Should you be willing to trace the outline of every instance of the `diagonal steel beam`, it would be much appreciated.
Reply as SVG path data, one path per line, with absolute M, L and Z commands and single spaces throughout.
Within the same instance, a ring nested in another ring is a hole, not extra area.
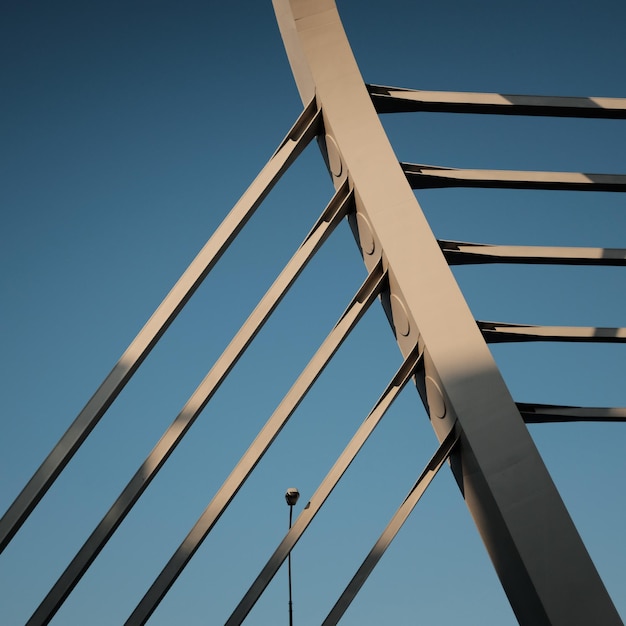
M 315 97 L 323 112 L 325 133 L 323 148 L 335 186 L 347 179 L 354 186 L 358 235 L 366 266 L 370 267 L 382 259 L 388 269 L 390 290 L 388 307 L 400 349 L 406 356 L 418 342 L 424 346 L 425 373 L 420 390 L 430 412 L 431 422 L 440 440 L 445 437 L 456 419 L 461 433 L 461 452 L 452 469 L 519 622 L 524 625 L 585 626 L 591 623 L 617 625 L 622 623 L 557 491 L 469 309 L 386 136 L 355 61 L 333 0 L 273 0 L 278 22 L 302 101 Z
M 244 194 L 183 274 L 124 353 L 98 389 L 0 520 L 0 553 L 4 549 L 110 406 L 218 260 L 264 199 L 284 172 L 320 130 L 320 114 L 313 100 L 311 100 L 274 154 Z
M 431 459 L 375 544 L 335 604 L 321 626 L 335 626 L 344 614 L 379 561 L 421 498 L 441 467 L 451 454 L 458 440 L 458 435 L 453 429 L 440 445 L 438 449 Z
M 224 511 L 280 432 L 329 361 L 381 291 L 386 283 L 386 274 L 379 263 L 369 275 L 344 313 L 261 430 L 251 445 L 211 501 L 190 532 L 177 549 L 126 622 L 126 626 L 133 626 L 144 624 L 148 619 L 221 516 Z
M 49 622 L 154 478 L 180 442 L 282 299 L 307 264 L 344 216 L 352 202 L 352 196 L 346 184 L 336 193 L 317 222 L 279 276 L 263 297 L 180 412 L 98 525 L 48 593 L 28 622 L 26 626 L 40 626 Z
M 225 626 L 237 626 L 242 623 L 295 545 L 321 508 L 341 478 L 400 392 L 412 376 L 422 357 L 417 348 L 411 352 L 355 434 L 338 458 L 309 501 L 244 596 L 227 621 Z
M 489 93 L 426 91 L 374 85 L 367 86 L 374 105 L 378 113 L 408 112 L 428 111 L 436 112 L 518 115 L 586 118 L 626 119 L 626 98 L 545 96 L 519 95 Z

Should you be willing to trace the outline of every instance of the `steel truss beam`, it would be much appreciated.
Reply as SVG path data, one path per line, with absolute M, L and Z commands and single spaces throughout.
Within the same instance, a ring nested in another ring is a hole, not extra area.
M 190 532 L 175 552 L 126 622 L 126 626 L 137 626 L 146 622 L 223 513 L 296 409 L 337 350 L 385 286 L 387 277 L 379 263 L 369 275 L 339 320 L 261 430 L 251 445 L 211 501 Z
M 89 567 L 173 452 L 254 338 L 258 333 L 294 282 L 323 243 L 346 214 L 352 203 L 352 194 L 345 185 L 339 189 L 301 245 L 222 354 L 122 492 L 28 621 L 27 626 L 40 626 L 49 622 Z
M 436 112 L 518 115 L 585 118 L 626 119 L 626 98 L 544 96 L 512 95 L 489 93 L 426 91 L 374 85 L 368 85 L 368 89 L 377 113 L 417 112 L 421 111 Z
M 525 625 L 616 625 L 622 623 L 555 487 L 418 204 L 404 170 L 393 153 L 352 54 L 333 0 L 273 0 L 279 26 L 302 101 L 307 102 L 314 96 L 323 113 L 325 134 L 322 144 L 335 187 L 348 179 L 355 192 L 356 213 L 355 224 L 366 265 L 371 268 L 382 260 L 388 272 L 390 289 L 388 308 L 401 352 L 406 356 L 419 344 L 424 348 L 424 371 L 417 381 L 439 440 L 443 440 L 457 419 L 460 431 L 459 452 L 453 463 L 453 471 L 519 622 Z M 443 170 L 433 170 L 435 179 Z
M 499 263 L 538 264 L 620 266 L 626 265 L 626 248 L 601 248 L 517 246 L 493 245 L 474 243 L 443 240 L 439 240 L 439 244 L 446 259 L 450 265 Z
M 461 169 L 437 166 L 407 163 L 401 163 L 402 167 L 413 189 L 445 188 L 452 187 L 482 188 L 531 189 L 584 191 L 622 192 L 626 191 L 626 174 L 599 174 L 568 172 L 523 171 L 499 170 Z
M 138 368 L 216 263 L 288 167 L 319 132 L 320 115 L 315 102 L 311 100 L 269 161 L 192 262 L 132 342 L 98 389 L 4 515 L 0 521 L 0 551 L 1 553 L 59 475 Z
M 603 407 L 579 407 L 537 404 L 517 403 L 517 407 L 526 423 L 545 423 L 586 421 L 601 422 L 626 422 L 626 407 L 620 407 L 609 408 Z
M 396 374 L 324 479 L 285 536 L 227 621 L 225 626 L 237 626 L 241 624 L 304 532 L 309 525 L 341 478 L 400 392 L 413 375 L 422 358 L 417 348 L 409 354 Z
M 541 341 L 564 342 L 607 343 L 626 343 L 626 328 L 588 327 L 569 327 L 529 325 L 498 322 L 477 321 L 477 323 L 488 343 L 517 342 L 536 342 Z
M 335 604 L 321 626 L 335 626 L 339 621 L 401 528 L 444 463 L 453 451 L 458 439 L 458 433 L 452 430 L 439 447 L 373 547 Z

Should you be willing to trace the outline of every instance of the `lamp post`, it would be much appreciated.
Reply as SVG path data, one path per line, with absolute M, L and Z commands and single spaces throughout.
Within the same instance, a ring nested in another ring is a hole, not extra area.
M 300 494 L 296 488 L 288 488 L 285 494 L 285 498 L 288 506 L 289 506 L 289 529 L 291 529 L 292 523 L 292 517 L 293 507 L 297 502 Z M 291 572 L 291 550 L 288 555 L 288 577 L 289 599 L 289 626 L 293 626 L 292 597 Z

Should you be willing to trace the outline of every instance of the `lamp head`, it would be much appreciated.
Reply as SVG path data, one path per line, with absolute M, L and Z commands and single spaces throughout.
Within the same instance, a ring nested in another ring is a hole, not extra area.
M 291 487 L 293 488 L 288 488 L 285 494 L 285 499 L 289 507 L 294 506 L 297 502 L 300 495 L 298 489 Z

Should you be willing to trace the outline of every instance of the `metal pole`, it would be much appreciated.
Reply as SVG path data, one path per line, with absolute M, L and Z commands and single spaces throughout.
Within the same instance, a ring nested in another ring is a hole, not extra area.
M 291 566 L 291 552 L 289 552 L 288 559 L 288 577 L 289 599 L 288 603 L 289 617 L 289 626 L 293 626 L 293 614 L 292 591 Z M 293 505 L 289 505 L 289 529 L 291 529 L 292 523 L 292 519 Z
M 416 368 L 422 361 L 422 354 L 416 349 L 406 359 L 357 431 L 320 484 L 292 527 L 276 549 L 225 624 L 225 626 L 240 626 L 274 576 L 334 489 L 358 453 L 404 386 L 413 377 Z
M 291 549 L 288 554 L 288 600 L 289 622 L 289 626 L 293 626 L 293 614 L 292 591 L 291 562 Z M 288 488 L 285 494 L 285 498 L 289 508 L 289 531 L 292 526 L 292 521 L 293 507 L 296 503 L 299 497 L 299 491 L 295 488 Z

